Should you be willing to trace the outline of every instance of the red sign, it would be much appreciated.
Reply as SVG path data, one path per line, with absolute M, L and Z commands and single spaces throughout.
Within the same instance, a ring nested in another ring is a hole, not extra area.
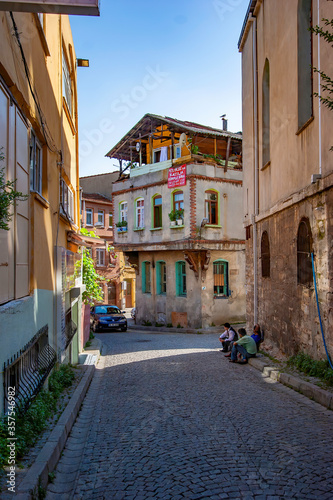
M 186 164 L 183 165 L 178 167 L 170 168 L 169 167 L 168 176 L 168 188 L 172 188 L 186 185 Z

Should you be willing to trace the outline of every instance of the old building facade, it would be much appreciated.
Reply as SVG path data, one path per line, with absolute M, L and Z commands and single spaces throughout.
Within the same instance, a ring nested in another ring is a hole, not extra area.
M 198 328 L 221 324 L 226 321 L 243 321 L 245 316 L 244 265 L 244 237 L 242 223 L 242 192 L 241 135 L 188 122 L 147 114 L 138 123 L 106 156 L 119 159 L 123 168 L 119 180 L 113 184 L 114 247 L 122 249 L 136 270 L 136 298 L 137 322 Z
M 0 12 L 0 144 L 4 158 L 1 164 L 6 180 L 16 180 L 16 189 L 27 195 L 27 200 L 18 202 L 11 210 L 13 215 L 8 232 L 0 229 L 0 363 L 3 368 L 4 384 L 0 384 L 0 409 L 6 408 L 6 398 L 2 391 L 9 383 L 16 386 L 17 404 L 26 402 L 43 383 L 55 361 L 77 362 L 80 345 L 81 275 L 81 259 L 76 234 L 80 223 L 78 169 L 78 124 L 76 78 L 76 58 L 68 16 L 43 14 Z
M 125 259 L 123 252 L 119 249 L 116 250 L 113 245 L 114 236 L 113 211 L 113 204 L 111 199 L 112 183 L 120 176 L 118 171 L 114 173 L 94 175 L 80 178 L 80 185 L 82 189 L 82 212 L 81 225 L 89 231 L 93 231 L 98 237 L 104 241 L 104 246 L 91 245 L 90 250 L 97 271 L 104 279 L 101 285 L 103 296 L 103 303 L 112 304 L 116 305 L 121 309 L 135 307 L 135 271 Z M 101 191 L 109 195 L 101 194 Z
M 332 48 L 322 39 L 310 32 L 311 26 L 322 25 L 322 18 L 332 19 L 333 3 L 322 0 L 251 0 L 239 42 L 239 48 L 242 54 L 243 97 L 244 224 L 246 228 L 246 275 L 248 328 L 258 321 L 266 332 L 266 338 L 289 356 L 301 350 L 316 358 L 324 358 L 325 352 L 319 319 L 315 287 L 317 283 L 319 309 L 327 345 L 332 352 L 333 346 L 332 243 L 333 154 L 330 150 L 332 143 L 333 114 L 313 93 L 322 93 L 320 76 L 313 68 L 317 68 L 332 76 L 333 72 Z

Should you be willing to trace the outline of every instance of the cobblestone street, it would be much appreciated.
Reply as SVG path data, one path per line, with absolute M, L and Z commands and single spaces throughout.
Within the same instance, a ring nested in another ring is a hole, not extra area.
M 103 352 L 93 380 L 55 473 L 55 481 L 48 486 L 47 499 L 151 499 L 226 499 L 230 498 L 261 499 L 333 499 L 333 413 L 301 395 L 265 377 L 252 367 L 229 363 L 219 350 L 217 335 L 167 334 L 138 333 L 132 330 L 125 333 L 107 333 L 97 336 L 103 341 Z

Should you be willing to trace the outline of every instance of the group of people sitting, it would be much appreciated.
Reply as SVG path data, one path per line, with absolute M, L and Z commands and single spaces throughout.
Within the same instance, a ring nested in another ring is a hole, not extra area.
M 260 327 L 257 323 L 253 329 L 253 333 L 250 337 L 244 328 L 240 328 L 237 333 L 231 326 L 229 323 L 224 323 L 224 332 L 220 335 L 219 339 L 222 344 L 221 352 L 226 352 L 225 357 L 230 357 L 230 362 L 244 364 L 248 363 L 248 358 L 255 357 L 259 349 L 260 343 L 264 340 L 261 331 Z M 228 352 L 230 347 L 232 352 Z

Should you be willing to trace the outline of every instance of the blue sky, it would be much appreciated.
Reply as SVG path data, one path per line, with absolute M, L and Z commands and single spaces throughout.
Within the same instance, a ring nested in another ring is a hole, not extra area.
M 196 122 L 215 127 L 221 127 L 220 115 L 226 114 L 228 119 L 228 129 L 235 132 L 241 130 L 241 57 L 236 48 L 249 0 L 168 0 L 164 1 L 150 0 L 101 0 L 101 14 L 100 18 L 79 16 L 70 17 L 77 57 L 90 59 L 90 68 L 78 68 L 79 127 L 80 147 L 80 176 L 92 175 L 117 170 L 117 162 L 103 157 L 145 113 L 152 113 Z

